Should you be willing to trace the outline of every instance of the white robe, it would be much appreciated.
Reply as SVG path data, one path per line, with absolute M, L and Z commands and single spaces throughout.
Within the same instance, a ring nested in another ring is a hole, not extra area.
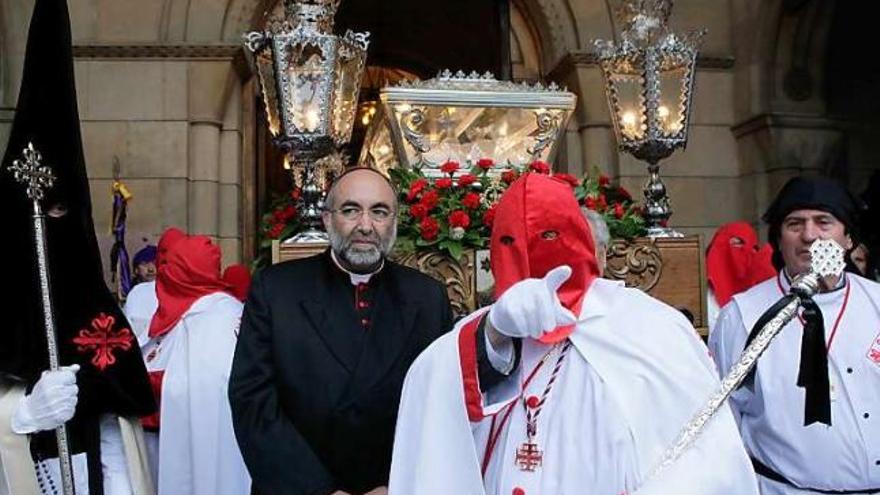
M 153 316 L 157 310 L 158 306 L 158 298 L 156 292 L 156 285 L 155 281 L 149 281 L 140 283 L 134 286 L 128 294 L 126 300 L 123 310 L 131 326 L 140 346 L 144 346 L 149 340 L 148 333 L 149 326 Z
M 505 410 L 512 397 L 485 398 L 475 408 L 486 417 L 471 423 L 465 391 L 464 366 L 458 349 L 461 330 L 480 313 L 467 317 L 451 332 L 432 344 L 413 364 L 405 381 L 398 418 L 390 480 L 390 495 L 507 495 L 520 487 L 526 495 L 618 495 L 622 493 L 653 494 L 749 495 L 757 493 L 756 481 L 728 407 L 722 408 L 694 447 L 660 477 L 645 484 L 645 478 L 693 414 L 697 412 L 719 384 L 713 365 L 696 333 L 680 313 L 637 290 L 625 288 L 619 283 L 598 279 L 588 291 L 579 320 L 584 320 L 570 337 L 572 347 L 538 420 L 538 445 L 544 451 L 543 466 L 531 473 L 521 471 L 514 464 L 515 451 L 525 438 L 525 412 L 519 399 L 501 436 L 484 481 L 480 472 L 492 414 Z M 522 363 L 514 373 L 517 384 L 532 370 L 536 358 L 543 354 L 540 343 L 525 342 Z M 551 357 L 523 395 L 541 395 L 555 361 Z
M 145 356 L 154 355 L 147 363 L 148 371 L 164 370 L 160 409 L 160 427 L 158 451 L 158 495 L 246 495 L 250 493 L 250 479 L 235 439 L 227 391 L 229 377 L 243 305 L 229 294 L 218 292 L 201 297 L 193 304 L 173 329 L 162 337 L 152 339 L 142 349 Z
M 731 403 L 740 423 L 744 444 L 751 455 L 798 486 L 826 490 L 860 490 L 880 487 L 880 284 L 848 273 L 849 297 L 846 287 L 814 296 L 814 300 L 822 311 L 827 342 L 846 299 L 846 304 L 828 354 L 831 393 L 832 427 L 817 423 L 804 427 L 804 389 L 796 386 L 799 367 L 802 327 L 797 317 L 784 327 L 759 360 L 753 386 L 744 386 L 733 394 Z M 751 328 L 763 312 L 790 290 L 784 275 L 766 281 L 739 295 L 723 309 L 709 343 L 722 372 L 727 372 L 741 353 Z M 799 489 L 758 476 L 764 495 L 798 495 L 818 492 Z

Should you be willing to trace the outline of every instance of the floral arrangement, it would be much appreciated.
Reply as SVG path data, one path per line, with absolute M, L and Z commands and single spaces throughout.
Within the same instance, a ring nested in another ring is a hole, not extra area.
M 594 168 L 591 173 L 587 174 L 575 187 L 575 196 L 581 204 L 601 214 L 604 218 L 608 227 L 611 239 L 621 238 L 628 239 L 644 235 L 646 231 L 643 208 L 635 203 L 630 193 L 621 186 L 612 184 L 608 177 L 600 173 L 598 169 Z
M 551 174 L 551 167 L 543 161 L 535 161 L 525 166 L 508 165 L 500 174 L 490 176 L 489 171 L 498 167 L 492 159 L 485 158 L 463 164 L 449 160 L 440 166 L 443 176 L 431 179 L 427 177 L 421 168 L 388 170 L 392 181 L 399 191 L 398 238 L 395 249 L 403 253 L 440 250 L 457 260 L 466 249 L 482 249 L 488 246 L 495 214 L 495 204 L 509 185 L 525 172 Z M 563 173 L 552 174 L 571 185 L 579 203 L 602 214 L 608 225 L 611 237 L 628 239 L 645 234 L 645 224 L 641 207 L 635 204 L 630 194 L 596 169 L 582 179 Z M 297 214 L 297 204 L 301 192 L 295 188 L 291 193 L 275 198 L 268 211 L 262 216 L 259 231 L 259 246 L 262 254 L 257 260 L 257 265 L 263 263 L 273 240 L 285 239 L 297 233 L 304 227 Z
M 298 215 L 297 205 L 301 197 L 301 190 L 295 186 L 289 193 L 275 196 L 271 202 L 268 211 L 261 216 L 258 231 L 258 255 L 254 262 L 255 267 L 266 265 L 271 257 L 271 249 L 272 241 L 285 239 L 298 233 L 304 226 Z
M 494 205 L 503 192 L 518 176 L 521 171 L 511 168 L 495 179 L 487 173 L 496 166 L 493 160 L 485 158 L 472 163 L 468 162 L 464 168 L 458 162 L 448 161 L 439 166 L 443 176 L 432 180 L 425 176 L 421 168 L 390 170 L 391 178 L 399 192 L 398 237 L 397 249 L 403 253 L 430 250 L 441 250 L 457 260 L 465 249 L 487 247 L 495 212 Z

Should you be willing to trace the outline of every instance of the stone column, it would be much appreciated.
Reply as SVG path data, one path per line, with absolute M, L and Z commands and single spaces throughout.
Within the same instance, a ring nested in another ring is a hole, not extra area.
M 220 205 L 221 135 L 229 98 L 236 78 L 232 63 L 228 61 L 189 61 L 188 66 L 188 85 L 189 103 L 188 110 L 189 132 L 188 163 L 188 195 L 189 205 L 188 220 L 190 233 L 208 235 L 216 238 L 220 237 L 220 220 L 222 215 Z
M 242 258 L 241 197 L 242 158 L 241 103 L 242 91 L 241 84 L 236 81 L 235 87 L 230 95 L 220 136 L 219 195 L 218 241 L 223 251 L 224 265 L 239 262 Z

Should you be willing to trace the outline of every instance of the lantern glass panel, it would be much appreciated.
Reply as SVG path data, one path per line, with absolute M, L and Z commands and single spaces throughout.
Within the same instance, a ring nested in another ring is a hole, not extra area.
M 263 50 L 258 53 L 255 58 L 256 66 L 262 89 L 262 94 L 264 101 L 268 123 L 269 130 L 273 137 L 277 137 L 280 133 L 282 129 L 280 113 L 278 107 L 279 100 L 276 89 L 276 83 L 272 53 L 271 50 Z
M 660 92 L 660 99 L 658 110 L 657 120 L 661 134 L 667 137 L 674 137 L 684 128 L 686 116 L 683 99 L 687 74 L 684 66 L 678 66 L 659 72 Z
M 287 105 L 289 123 L 293 125 L 298 131 L 308 133 L 323 133 L 322 110 L 322 101 L 326 101 L 327 83 L 324 67 L 326 57 L 319 45 L 306 42 L 290 44 L 287 49 L 287 95 L 290 101 Z
M 617 99 L 617 106 L 616 110 L 619 129 L 623 139 L 638 140 L 643 138 L 647 129 L 645 113 L 644 81 L 640 74 L 619 74 L 612 74 L 611 83 L 613 84 Z
M 348 44 L 343 44 L 337 57 L 336 68 L 336 82 L 335 99 L 333 109 L 333 136 L 338 145 L 349 141 L 353 126 L 353 122 L 357 108 L 361 76 L 363 71 L 364 61 L 362 55 L 366 53 L 352 50 Z

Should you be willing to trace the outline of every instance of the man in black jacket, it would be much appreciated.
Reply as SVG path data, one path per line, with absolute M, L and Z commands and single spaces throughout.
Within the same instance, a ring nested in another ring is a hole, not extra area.
M 425 275 L 385 259 L 395 241 L 397 202 L 394 189 L 384 176 L 373 170 L 360 168 L 344 173 L 329 190 L 323 219 L 332 247 L 321 255 L 271 266 L 256 276 L 246 303 L 229 386 L 235 432 L 256 491 L 263 495 L 385 495 L 389 472 L 394 430 L 402 384 L 408 368 L 421 351 L 452 326 L 452 315 L 444 286 Z

